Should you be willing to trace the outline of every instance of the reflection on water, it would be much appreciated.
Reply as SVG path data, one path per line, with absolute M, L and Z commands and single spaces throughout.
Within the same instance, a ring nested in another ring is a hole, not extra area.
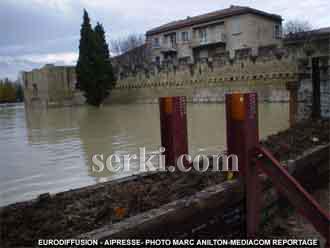
M 32 198 L 44 192 L 56 192 L 76 188 L 127 175 L 120 173 L 98 177 L 91 172 L 91 158 L 93 154 L 120 154 L 138 154 L 138 147 L 146 147 L 147 152 L 152 153 L 158 151 L 160 144 L 159 116 L 158 105 L 120 105 L 106 106 L 100 109 L 89 107 L 65 108 L 42 110 L 26 110 L 22 104 L 17 107 L 0 108 L 0 205 L 3 205 Z M 188 120 L 189 150 L 192 155 L 198 153 L 214 153 L 223 150 L 225 146 L 225 119 L 224 104 L 188 104 Z M 261 104 L 259 108 L 261 138 L 288 127 L 288 104 L 284 103 Z M 133 168 L 137 165 L 133 163 Z

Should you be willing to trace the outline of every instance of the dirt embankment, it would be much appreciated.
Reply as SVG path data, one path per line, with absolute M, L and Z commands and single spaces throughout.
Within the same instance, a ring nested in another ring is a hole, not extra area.
M 266 225 L 262 231 L 263 232 L 263 236 L 271 238 L 285 238 L 289 237 L 302 239 L 305 238 L 315 238 L 321 241 L 321 247 L 324 247 L 326 241 L 321 234 L 317 232 L 311 223 L 310 223 L 290 206 L 285 204 L 287 206 L 282 206 L 281 210 L 277 216 L 271 222 Z M 325 211 L 330 211 L 330 182 L 328 181 L 327 183 L 323 183 L 316 188 L 309 191 L 320 205 Z
M 223 180 L 223 175 L 219 172 L 193 173 L 176 173 L 159 173 L 116 184 L 105 184 L 100 188 L 91 187 L 84 190 L 62 193 L 52 196 L 45 195 L 37 201 L 14 204 L 1 209 L 0 217 L 1 233 L 1 242 L 4 247 L 32 246 L 39 238 L 71 238 L 83 233 L 93 230 L 107 224 L 119 221 L 124 218 L 155 208 L 183 197 L 191 195 L 204 188 L 219 183 Z M 313 146 L 329 143 L 329 136 L 330 122 L 322 120 L 301 123 L 290 129 L 269 137 L 264 143 L 280 160 L 285 161 L 294 158 Z
M 87 232 L 107 224 L 119 221 L 124 218 L 155 208 L 172 201 L 190 195 L 211 185 L 217 184 L 224 180 L 219 173 L 185 173 L 162 173 L 139 178 L 128 182 L 110 185 L 105 184 L 102 189 L 87 189 L 83 191 L 68 193 L 60 193 L 50 198 L 46 196 L 42 197 L 39 201 L 33 204 L 25 203 L 21 203 L 9 206 L 2 210 L 1 215 L 2 236 L 1 239 L 5 246 L 16 247 L 20 245 L 33 245 L 35 241 L 41 238 L 70 238 L 82 233 Z

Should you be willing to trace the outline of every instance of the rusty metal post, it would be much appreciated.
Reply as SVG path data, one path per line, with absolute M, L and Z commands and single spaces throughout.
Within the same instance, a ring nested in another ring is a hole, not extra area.
M 291 127 L 296 124 L 298 117 L 298 82 L 294 81 L 289 81 L 291 82 L 287 82 L 286 87 L 289 92 L 289 119 L 290 125 Z
M 321 95 L 320 90 L 320 73 L 319 58 L 312 58 L 312 82 L 313 90 L 312 109 L 312 117 L 315 118 L 320 118 L 321 114 L 321 108 L 320 99 Z
M 175 97 L 165 97 L 159 98 L 160 119 L 161 137 L 161 144 L 165 149 L 164 156 L 165 154 L 165 166 L 176 166 L 176 162 L 180 155 L 184 154 L 188 154 L 188 146 L 187 127 L 186 104 L 186 97 L 182 96 Z M 184 161 L 185 166 L 187 161 Z
M 259 214 L 259 189 L 260 191 L 257 167 L 251 162 L 254 156 L 253 152 L 258 144 L 259 143 L 258 124 L 258 108 L 257 93 L 233 93 L 226 95 L 226 102 L 227 146 L 228 154 L 234 154 L 238 156 L 239 174 L 240 177 L 243 181 L 245 186 L 246 196 L 246 209 L 247 213 L 246 218 L 246 228 L 247 236 L 252 238 L 256 236 L 259 219 L 258 212 Z

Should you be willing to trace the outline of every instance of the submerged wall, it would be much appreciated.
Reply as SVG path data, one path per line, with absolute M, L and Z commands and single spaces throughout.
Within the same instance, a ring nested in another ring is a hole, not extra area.
M 116 87 L 107 101 L 109 103 L 116 103 L 133 102 L 146 103 L 155 102 L 159 96 L 174 95 L 186 95 L 189 102 L 222 102 L 224 99 L 224 93 L 235 91 L 258 91 L 261 101 L 288 101 L 289 94 L 286 88 L 286 81 L 298 80 L 298 64 L 295 55 L 288 53 L 288 51 L 274 47 L 267 47 L 265 48 L 259 48 L 259 56 L 252 56 L 251 50 L 247 49 L 237 52 L 235 59 L 230 59 L 228 55 L 217 56 L 192 64 L 182 64 L 178 65 L 168 64 L 161 67 L 152 67 L 148 69 L 129 71 L 119 74 L 124 76 L 119 77 Z
M 306 35 L 284 40 L 283 44 L 264 47 L 259 47 L 256 51 L 248 48 L 235 51 L 234 59 L 227 53 L 215 53 L 208 57 L 193 64 L 185 62 L 175 63 L 166 62 L 160 65 L 144 63 L 143 49 L 137 53 L 127 55 L 114 58 L 113 62 L 118 80 L 109 97 L 105 100 L 105 104 L 122 103 L 156 103 L 158 98 L 164 96 L 185 95 L 189 102 L 223 102 L 225 93 L 236 91 L 257 91 L 260 101 L 276 102 L 289 101 L 291 96 L 292 102 L 291 113 L 295 115 L 294 120 L 300 120 L 309 117 L 311 113 L 313 89 L 311 60 L 316 57 L 320 59 L 321 112 L 323 117 L 330 117 L 329 47 L 330 42 L 327 29 L 313 31 L 310 35 Z M 26 97 L 25 101 L 27 105 L 38 106 L 62 106 L 84 104 L 83 94 L 75 89 L 76 79 L 74 67 L 45 66 L 41 69 L 23 73 L 24 91 Z M 286 86 L 292 82 L 296 85 L 294 92 Z
M 74 66 L 55 66 L 50 64 L 38 69 L 36 69 L 29 72 L 23 72 L 22 76 L 24 95 L 25 104 L 30 107 L 46 107 L 69 106 L 82 104 L 84 103 L 84 99 L 81 92 L 77 91 L 75 87 L 76 85 L 76 74 Z
M 240 82 L 226 83 L 217 83 L 209 85 L 190 86 L 170 87 L 135 88 L 127 89 L 114 89 L 111 94 L 111 95 L 106 101 L 106 103 L 157 103 L 159 97 L 180 95 L 181 96 L 186 96 L 188 102 L 201 103 L 224 102 L 225 93 L 239 91 L 254 91 L 258 92 L 258 96 L 260 101 L 280 102 L 289 100 L 289 96 L 285 86 L 285 82 L 261 82 L 260 81 L 247 83 Z
M 313 92 L 313 75 L 311 63 L 314 58 L 319 59 L 320 91 L 320 97 L 321 117 L 330 118 L 330 72 L 329 68 L 330 62 L 330 38 L 329 27 L 293 36 L 283 40 L 282 46 L 259 47 L 257 51 L 246 49 L 236 51 L 235 57 L 230 59 L 229 54 L 215 54 L 211 57 L 193 64 L 183 63 L 179 64 L 145 65 L 132 65 L 128 68 L 122 67 L 118 70 L 118 79 L 116 87 L 105 103 L 156 103 L 158 97 L 172 95 L 185 95 L 189 102 L 224 102 L 224 93 L 235 91 L 257 91 L 260 101 L 277 102 L 291 100 L 290 109 L 292 123 L 310 117 L 312 112 Z

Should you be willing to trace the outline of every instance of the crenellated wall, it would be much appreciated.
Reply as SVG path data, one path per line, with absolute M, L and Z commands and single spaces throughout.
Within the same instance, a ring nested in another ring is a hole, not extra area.
M 116 87 L 106 103 L 156 103 L 159 97 L 173 95 L 185 95 L 189 102 L 223 102 L 225 93 L 235 91 L 257 91 L 260 101 L 277 102 L 290 100 L 290 117 L 291 123 L 310 117 L 312 112 L 313 92 L 312 67 L 311 62 L 313 58 L 319 58 L 320 74 L 320 107 L 321 117 L 330 118 L 330 82 L 329 78 L 330 52 L 330 34 L 328 29 L 320 29 L 284 40 L 282 46 L 274 46 L 260 47 L 256 50 L 244 49 L 236 51 L 234 59 L 231 59 L 228 53 L 216 53 L 207 59 L 190 64 L 185 63 L 177 64 L 164 63 L 160 66 L 152 65 L 135 66 L 133 70 L 121 71 Z
M 111 96 L 107 99 L 106 103 L 157 103 L 159 97 L 180 95 L 186 96 L 188 102 L 202 103 L 213 102 L 224 102 L 224 97 L 225 93 L 229 92 L 242 91 L 240 92 L 256 91 L 260 100 L 265 101 L 280 102 L 289 100 L 289 95 L 285 85 L 284 81 L 280 82 L 271 81 L 267 82 L 262 82 L 259 80 L 248 82 L 236 82 L 209 84 L 194 86 L 162 87 L 152 87 L 121 89 L 114 89 L 111 94 Z
M 216 49 L 206 58 L 197 60 L 193 63 L 187 63 L 187 61 L 167 62 L 160 64 L 148 63 L 148 52 L 145 46 L 139 47 L 112 60 L 118 80 L 109 97 L 105 100 L 105 104 L 118 103 L 156 103 L 159 97 L 178 95 L 186 96 L 189 102 L 223 102 L 225 93 L 236 91 L 257 91 L 260 101 L 277 102 L 290 101 L 292 117 L 292 123 L 310 116 L 312 108 L 313 97 L 313 85 L 311 63 L 313 58 L 319 58 L 320 74 L 320 97 L 321 113 L 323 117 L 330 118 L 330 82 L 329 78 L 330 52 L 330 28 L 326 28 L 296 35 L 287 39 L 280 45 L 274 45 L 252 49 L 247 49 L 236 50 L 234 58 L 222 49 Z M 74 67 L 46 66 L 38 70 L 23 73 L 25 101 L 28 105 L 58 106 L 84 104 L 83 94 L 75 89 L 76 79 Z
M 228 54 L 212 57 L 207 60 L 198 62 L 194 64 L 180 64 L 178 65 L 168 64 L 161 67 L 153 66 L 148 70 L 144 69 L 133 73 L 125 72 L 126 77 L 119 78 L 116 86 L 107 102 L 155 102 L 159 96 L 174 95 L 184 95 L 188 97 L 188 101 L 195 102 L 222 102 L 224 97 L 224 92 L 237 91 L 249 91 L 254 90 L 258 92 L 262 101 L 288 101 L 288 93 L 286 87 L 286 81 L 298 80 L 298 64 L 295 55 L 290 54 L 285 50 L 272 47 L 260 49 L 258 56 L 252 56 L 250 49 L 242 50 L 236 53 L 235 59 L 230 59 Z

